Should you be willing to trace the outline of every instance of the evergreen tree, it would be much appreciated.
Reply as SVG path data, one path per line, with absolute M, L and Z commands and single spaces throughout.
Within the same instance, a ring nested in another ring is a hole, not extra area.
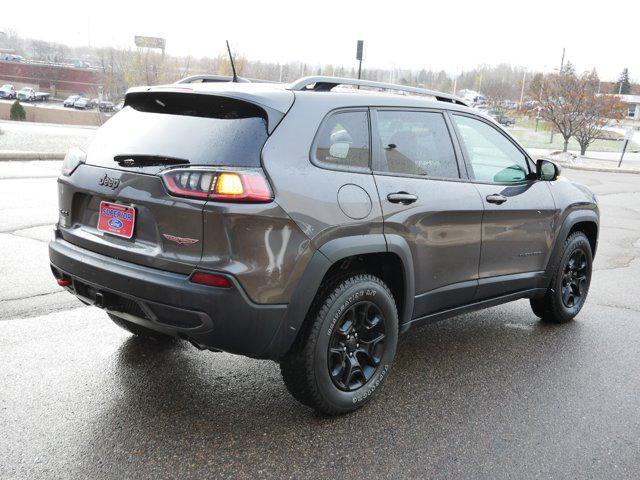
M 618 80 L 614 85 L 612 93 L 617 94 L 622 94 L 627 95 L 631 93 L 631 83 L 629 77 L 629 73 L 628 68 L 624 68 Z
M 26 120 L 26 111 L 17 99 L 12 105 L 10 109 L 10 120 L 21 121 Z

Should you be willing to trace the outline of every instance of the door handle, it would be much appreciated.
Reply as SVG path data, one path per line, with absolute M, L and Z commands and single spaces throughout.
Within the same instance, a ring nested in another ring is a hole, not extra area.
M 387 200 L 392 203 L 399 203 L 405 205 L 407 205 L 415 202 L 419 198 L 415 195 L 405 192 L 401 192 L 391 193 L 387 195 Z
M 491 194 L 493 195 L 488 195 L 485 200 L 489 203 L 497 204 L 499 205 L 506 202 L 508 198 L 504 196 L 499 194 Z

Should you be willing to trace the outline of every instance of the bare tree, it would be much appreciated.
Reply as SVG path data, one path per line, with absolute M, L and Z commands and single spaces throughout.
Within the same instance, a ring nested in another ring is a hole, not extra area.
M 588 97 L 595 95 L 593 81 L 591 74 L 585 74 L 580 77 L 577 76 L 572 65 L 569 62 L 561 72 L 548 75 L 531 82 L 529 92 L 532 98 L 538 102 L 540 116 L 547 121 L 562 135 L 564 141 L 563 152 L 567 151 L 569 141 L 576 133 L 584 120 L 584 113 L 589 104 Z M 541 80 L 542 85 L 538 84 Z
M 510 84 L 502 79 L 490 77 L 487 81 L 483 82 L 483 92 L 487 99 L 488 105 L 494 110 L 500 113 L 504 113 L 506 111 L 505 102 L 509 99 L 510 93 Z
M 597 138 L 601 137 L 604 129 L 611 121 L 619 121 L 625 118 L 626 108 L 617 96 L 592 94 L 587 97 L 585 107 L 582 113 L 581 120 L 574 136 L 580 146 L 580 154 L 584 156 L 588 148 Z

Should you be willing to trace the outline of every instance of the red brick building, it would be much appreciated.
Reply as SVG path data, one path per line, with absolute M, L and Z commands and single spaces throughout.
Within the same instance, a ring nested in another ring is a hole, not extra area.
M 101 69 L 93 68 L 80 68 L 69 65 L 54 64 L 38 62 L 17 62 L 0 60 L 0 83 L 13 83 L 18 89 L 22 86 L 29 86 L 36 87 L 40 91 L 48 92 L 55 96 L 63 96 L 76 93 L 94 97 L 98 96 L 103 86 L 104 80 L 104 74 Z

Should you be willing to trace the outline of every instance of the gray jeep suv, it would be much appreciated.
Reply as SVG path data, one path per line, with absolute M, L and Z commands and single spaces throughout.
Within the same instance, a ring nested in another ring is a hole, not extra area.
M 587 297 L 598 234 L 599 214 L 594 195 L 586 188 L 560 177 L 557 165 L 543 160 L 533 161 L 522 147 L 495 123 L 452 95 L 409 87 L 330 77 L 308 77 L 291 84 L 191 82 L 129 90 L 124 109 L 102 126 L 86 149 L 69 151 L 59 181 L 59 220 L 49 249 L 52 270 L 59 283 L 83 302 L 103 308 L 116 324 L 140 336 L 162 339 L 183 338 L 199 348 L 278 361 L 287 387 L 297 400 L 328 415 L 354 410 L 370 400 L 391 370 L 399 334 L 417 326 L 465 312 L 527 297 L 535 315 L 548 322 L 566 322 L 577 316 Z

